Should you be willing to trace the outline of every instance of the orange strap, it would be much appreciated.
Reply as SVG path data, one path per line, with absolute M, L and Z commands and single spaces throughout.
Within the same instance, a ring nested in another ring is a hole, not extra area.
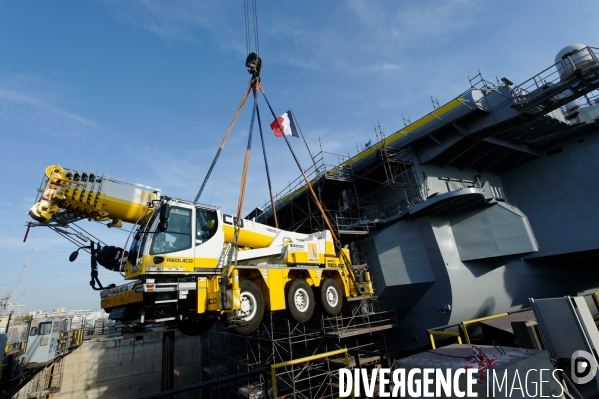
M 251 80 L 246 89 L 243 97 L 240 103 L 228 129 L 219 148 L 224 148 L 225 144 L 232 129 L 247 99 L 252 84 Z

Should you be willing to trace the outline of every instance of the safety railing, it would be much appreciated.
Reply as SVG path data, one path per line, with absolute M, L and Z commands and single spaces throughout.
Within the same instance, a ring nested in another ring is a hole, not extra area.
M 312 183 L 323 176 L 344 180 L 351 179 L 351 168 L 347 167 L 342 167 L 341 164 L 347 160 L 348 156 L 321 151 L 314 155 L 313 159 L 305 170 L 306 175 Z M 275 206 L 282 204 L 298 195 L 306 189 L 306 185 L 301 173 L 297 178 L 289 182 L 287 186 L 280 191 L 275 193 L 274 198 Z M 270 200 L 261 207 L 267 215 L 272 212 Z M 338 159 L 332 163 L 325 158 L 325 154 L 330 157 L 335 157 Z
M 599 104 L 599 90 L 593 90 L 592 92 L 588 93 L 581 97 L 577 99 L 579 103 L 573 108 L 569 108 L 570 104 L 561 106 L 561 109 L 564 115 L 567 115 L 576 110 L 589 106 L 596 104 Z
M 432 349 L 436 349 L 435 336 L 448 336 L 457 337 L 458 343 L 462 344 L 462 339 L 467 344 L 471 344 L 471 343 L 467 327 L 484 321 L 495 319 L 531 310 L 531 308 L 526 308 L 515 311 L 503 313 L 480 318 L 465 321 L 458 323 L 438 327 L 426 330 L 431 342 Z M 584 297 L 591 297 L 598 311 L 599 311 L 599 292 L 595 292 L 595 293 L 584 295 Z M 447 332 L 443 330 L 451 328 L 457 328 L 458 326 L 461 332 Z
M 385 222 L 390 218 L 399 214 L 408 208 L 424 200 L 418 188 L 413 186 L 413 192 L 408 192 L 408 198 L 403 198 L 399 200 L 389 201 L 385 201 L 386 198 L 376 198 L 382 204 L 378 205 L 367 205 L 361 206 L 362 215 L 360 220 L 355 224 L 358 225 L 371 224 Z
M 590 66 L 599 64 L 599 59 L 597 55 L 598 48 L 589 46 L 575 51 L 568 55 L 563 59 L 547 68 L 521 84 L 511 89 L 515 104 L 531 102 L 534 98 L 542 96 L 546 90 L 568 79 L 572 73 Z
M 437 336 L 450 336 L 457 337 L 458 344 L 462 344 L 462 342 L 461 337 L 459 332 L 451 332 L 439 331 L 435 329 L 429 329 L 431 330 L 427 330 L 428 335 L 431 343 L 432 349 L 436 349 L 436 345 L 434 337 Z M 440 327 L 440 329 L 449 328 L 458 326 L 458 324 L 455 324 L 455 325 Z
M 347 369 L 350 370 L 350 362 L 347 348 L 337 350 L 323 353 L 306 357 L 295 359 L 288 361 L 271 365 L 272 398 L 277 399 L 277 392 L 276 377 L 275 370 L 279 368 L 286 367 L 308 362 L 342 354 L 344 354 L 346 366 Z M 351 397 L 355 398 L 354 394 L 352 389 Z
M 357 217 L 347 216 L 348 212 L 340 212 L 335 214 L 335 224 L 338 230 L 343 231 L 362 230 L 367 232 L 373 225 L 372 220 L 367 219 L 362 217 Z
M 510 314 L 508 313 L 502 313 L 500 314 L 494 315 L 466 321 L 460 323 L 460 327 L 464 336 L 466 344 L 471 344 L 470 339 L 467 328 L 468 325 L 475 324 L 480 322 L 494 319 L 507 316 Z M 528 310 L 530 309 L 525 309 Z
M 591 296 L 598 310 L 599 310 L 599 292 L 594 292 L 596 293 L 591 294 Z
M 467 344 L 471 344 L 471 342 L 468 330 L 468 326 L 485 321 L 499 318 L 527 311 L 528 311 L 532 308 L 525 308 L 512 312 L 507 312 L 499 314 L 469 320 L 457 323 L 438 327 L 426 330 L 431 342 L 432 349 L 436 349 L 435 336 L 447 336 L 456 337 L 459 344 L 465 343 Z M 450 328 L 458 328 L 458 332 L 451 332 L 443 331 Z M 599 309 L 599 296 L 595 297 L 594 298 Z M 599 295 L 598 291 L 597 295 Z
M 323 317 L 321 321 L 321 328 L 327 336 L 341 339 L 348 336 L 355 336 L 365 334 L 369 334 L 375 331 L 380 331 L 392 329 L 397 325 L 395 310 L 379 310 L 377 302 L 368 297 L 357 297 L 352 300 L 361 301 L 358 305 L 354 306 L 352 313 L 348 315 L 341 314 L 336 316 Z

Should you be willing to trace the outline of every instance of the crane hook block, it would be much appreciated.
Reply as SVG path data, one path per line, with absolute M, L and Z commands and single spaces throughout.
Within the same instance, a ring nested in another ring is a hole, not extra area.
M 253 75 L 253 77 L 256 77 L 260 75 L 261 67 L 262 66 L 262 62 L 260 58 L 256 53 L 252 52 L 253 53 L 250 53 L 246 59 L 246 67 L 249 73 Z

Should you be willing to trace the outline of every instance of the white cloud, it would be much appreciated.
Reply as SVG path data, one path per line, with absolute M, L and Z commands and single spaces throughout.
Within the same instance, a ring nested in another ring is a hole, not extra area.
M 400 68 L 401 68 L 402 65 L 400 64 L 382 64 L 384 65 L 380 65 L 376 68 L 379 68 L 383 70 L 396 70 Z
M 478 16 L 482 8 L 481 2 L 472 0 L 415 2 L 403 3 L 393 2 L 394 6 L 389 8 L 389 3 L 375 3 L 363 0 L 352 0 L 349 8 L 361 22 L 361 28 L 369 32 L 364 36 L 375 45 L 375 49 L 383 49 L 387 52 L 400 50 L 399 44 L 405 48 L 412 48 L 425 45 L 429 47 L 432 41 L 439 41 L 446 42 L 454 35 L 467 30 L 479 22 Z
M 483 6 L 478 2 L 467 0 L 448 2 L 442 1 L 409 3 L 401 2 L 388 2 L 378 3 L 361 0 L 354 0 L 347 3 L 318 3 L 313 5 L 314 12 L 326 13 L 326 24 L 322 25 L 322 16 L 307 21 L 303 12 L 294 13 L 292 8 L 300 6 L 291 4 L 287 7 L 258 7 L 261 48 L 265 57 L 273 64 L 289 65 L 306 70 L 364 74 L 376 72 L 389 72 L 401 70 L 406 62 L 415 63 L 420 61 L 409 58 L 417 47 L 435 48 L 451 40 L 453 36 L 465 31 L 481 21 L 478 17 Z M 125 3 L 106 0 L 112 4 L 112 13 L 119 21 L 139 27 L 167 40 L 181 40 L 198 44 L 209 41 L 227 51 L 245 54 L 245 35 L 242 4 L 185 1 L 169 3 L 152 0 Z
M 26 243 L 23 243 L 23 235 L 24 237 L 26 227 L 24 225 L 22 232 L 15 232 L 15 234 L 10 236 L 0 236 L 0 250 L 10 251 L 12 253 L 27 253 L 32 248 L 41 253 L 49 251 L 62 250 L 73 248 L 73 244 L 62 238 L 57 235 L 56 238 L 32 238 L 33 231 L 37 231 L 36 228 L 31 229 Z
M 183 0 L 176 2 L 165 2 L 154 0 L 130 1 L 124 1 L 104 0 L 112 4 L 111 13 L 116 19 L 124 23 L 133 25 L 152 33 L 163 39 L 170 41 L 179 40 L 199 44 L 203 42 L 213 42 L 212 38 L 208 38 L 204 35 L 208 32 L 217 36 L 220 47 L 242 53 L 246 52 L 242 35 L 243 27 L 234 28 L 229 24 L 230 13 L 226 11 L 232 7 L 220 2 L 202 2 L 187 0 Z
M 322 18 L 317 18 L 313 21 L 307 21 L 301 15 L 294 19 L 291 13 L 284 18 L 274 18 L 267 30 L 270 42 L 276 44 L 277 50 L 275 54 L 269 54 L 276 62 L 288 64 L 303 68 L 334 72 L 338 71 L 355 74 L 366 74 L 377 72 L 402 70 L 406 63 L 412 68 L 434 58 L 435 50 L 428 52 L 427 49 L 438 49 L 469 29 L 482 22 L 479 16 L 483 6 L 473 1 L 446 2 L 442 1 L 426 2 L 376 2 L 360 0 L 355 0 L 348 3 L 329 3 L 326 27 L 321 26 Z
M 103 126 L 93 120 L 65 110 L 32 97 L 28 95 L 7 90 L 0 88 L 0 121 L 4 123 L 15 125 L 31 127 L 43 131 L 48 131 L 53 134 L 58 135 L 67 135 L 84 128 L 97 130 Z

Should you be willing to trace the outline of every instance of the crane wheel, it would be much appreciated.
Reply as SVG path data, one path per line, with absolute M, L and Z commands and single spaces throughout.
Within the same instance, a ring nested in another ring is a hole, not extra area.
M 209 330 L 213 325 L 216 319 L 204 317 L 191 317 L 184 320 L 177 321 L 176 328 L 183 334 L 189 336 L 197 336 L 203 334 Z
M 264 300 L 261 292 L 257 285 L 251 281 L 247 280 L 240 281 L 241 296 L 240 300 L 241 304 L 241 310 L 235 311 L 234 314 L 235 318 L 241 318 L 241 320 L 235 322 L 230 326 L 237 332 L 241 334 L 249 334 L 256 330 L 262 321 L 264 313 Z M 225 325 L 229 324 L 225 320 Z
M 328 278 L 323 280 L 320 286 L 320 297 L 322 306 L 325 313 L 330 316 L 337 316 L 341 311 L 343 303 L 343 299 L 342 295 L 341 290 L 337 282 L 332 278 Z
M 305 280 L 298 278 L 290 282 L 287 291 L 286 299 L 287 301 L 287 307 L 292 317 L 297 321 L 303 323 L 309 321 L 314 312 L 315 302 L 314 294 L 312 289 Z

